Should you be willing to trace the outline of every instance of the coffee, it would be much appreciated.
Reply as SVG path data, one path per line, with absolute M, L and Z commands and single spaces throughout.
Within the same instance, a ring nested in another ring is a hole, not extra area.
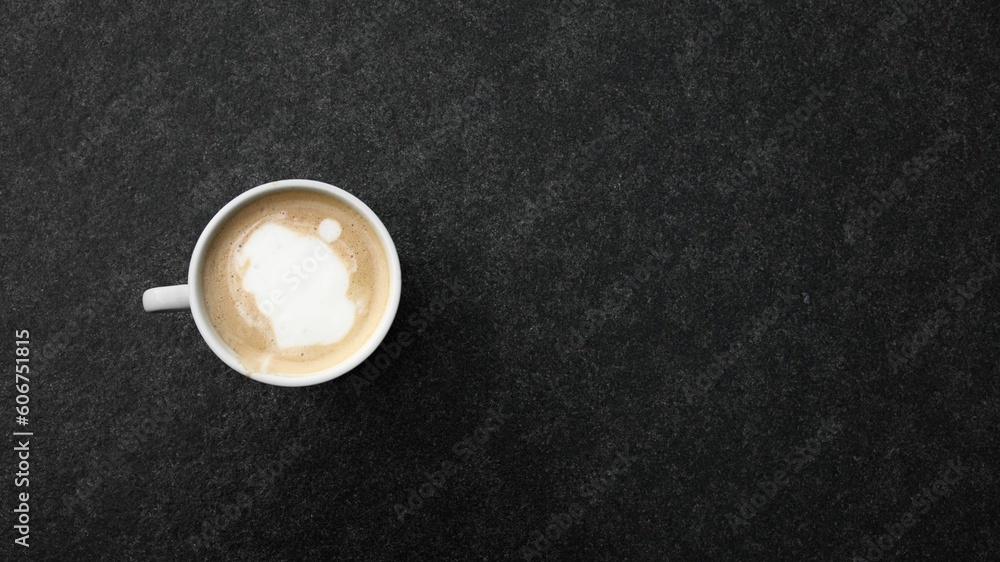
M 247 372 L 286 375 L 302 375 L 321 371 L 345 360 L 369 341 L 384 314 L 390 294 L 390 271 L 386 252 L 375 229 L 362 215 L 333 195 L 303 189 L 281 191 L 252 200 L 229 216 L 208 245 L 201 280 L 208 319 L 222 340 L 236 353 Z

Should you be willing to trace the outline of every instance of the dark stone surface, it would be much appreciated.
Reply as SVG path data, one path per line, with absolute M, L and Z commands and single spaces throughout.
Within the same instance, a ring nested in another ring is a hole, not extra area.
M 30 549 L 13 545 L 15 452 L 3 454 L 3 558 L 70 560 L 493 560 L 522 558 L 531 542 L 550 560 L 850 560 L 856 556 L 909 560 L 994 560 L 998 558 L 998 317 L 998 6 L 991 1 L 880 3 L 766 2 L 599 4 L 569 0 L 546 8 L 508 3 L 327 3 L 129 2 L 13 2 L 0 35 L 0 175 L 4 345 L 3 426 L 14 432 L 14 330 L 30 330 Z M 144 315 L 139 298 L 146 287 L 182 282 L 197 235 L 217 209 L 250 186 L 291 176 L 325 180 L 357 194 L 379 213 L 397 241 L 404 272 L 403 302 L 390 338 L 408 330 L 416 339 L 369 383 L 357 372 L 316 388 L 280 389 L 245 380 L 213 357 L 187 313 Z M 464 287 L 463 296 L 420 325 L 410 321 L 451 283 Z M 397 509 L 420 487 L 434 495 L 399 519 Z M 537 539 L 555 519 L 550 544 Z

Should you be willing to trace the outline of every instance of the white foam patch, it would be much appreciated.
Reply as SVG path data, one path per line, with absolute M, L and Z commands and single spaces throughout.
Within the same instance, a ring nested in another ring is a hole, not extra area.
M 363 315 L 367 314 L 368 310 L 367 303 L 366 299 L 362 299 L 355 300 L 355 307 L 358 314 L 363 316 Z
M 267 373 L 269 365 L 272 359 L 273 355 L 268 354 L 261 360 L 259 369 L 261 373 Z
M 330 219 L 324 219 L 320 224 L 318 228 L 318 232 L 321 238 L 327 242 L 332 242 L 338 239 L 342 231 L 341 225 L 336 220 Z
M 258 227 L 244 243 L 237 256 L 240 267 L 246 269 L 242 282 L 244 288 L 254 296 L 258 309 L 271 322 L 277 345 L 284 348 L 290 347 L 333 344 L 344 337 L 353 325 L 355 317 L 355 305 L 347 296 L 350 275 L 346 266 L 330 249 L 324 241 L 312 236 L 301 235 L 278 224 L 268 223 Z

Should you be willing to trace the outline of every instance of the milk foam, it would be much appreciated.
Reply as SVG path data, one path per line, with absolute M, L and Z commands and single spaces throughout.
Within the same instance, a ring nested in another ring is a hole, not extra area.
M 237 253 L 237 262 L 243 273 L 242 284 L 244 289 L 253 295 L 258 309 L 271 325 L 277 345 L 282 348 L 332 344 L 345 337 L 354 324 L 356 313 L 355 303 L 348 298 L 351 264 L 346 264 L 327 245 L 341 235 L 341 225 L 332 219 L 326 219 L 316 228 L 320 237 L 303 235 L 273 222 L 262 224 L 246 239 Z
M 320 236 L 327 242 L 332 242 L 338 239 L 343 230 L 341 226 L 335 219 L 324 219 L 320 224 L 317 230 Z

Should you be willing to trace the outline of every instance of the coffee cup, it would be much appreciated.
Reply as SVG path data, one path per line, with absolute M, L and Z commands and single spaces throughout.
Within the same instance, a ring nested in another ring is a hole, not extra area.
M 339 188 L 319 181 L 292 179 L 267 183 L 248 190 L 225 205 L 208 223 L 195 245 L 188 271 L 187 284 L 148 289 L 143 296 L 143 306 L 148 313 L 190 309 L 198 330 L 211 350 L 232 369 L 260 382 L 280 386 L 306 386 L 326 382 L 350 371 L 371 355 L 385 337 L 395 317 L 401 294 L 401 271 L 396 248 L 387 229 L 375 213 L 358 198 Z

